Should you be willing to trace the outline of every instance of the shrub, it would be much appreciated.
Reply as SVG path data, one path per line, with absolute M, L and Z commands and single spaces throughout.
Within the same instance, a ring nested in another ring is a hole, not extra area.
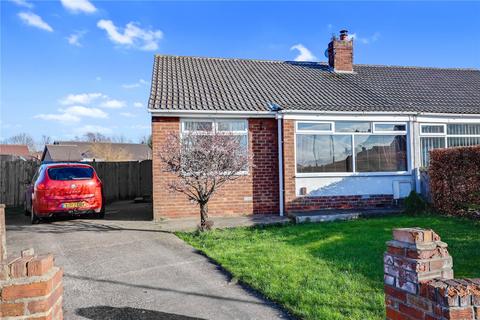
M 429 169 L 431 197 L 434 208 L 444 213 L 454 215 L 465 215 L 469 213 L 470 209 L 480 205 L 480 145 L 473 147 L 466 147 L 443 149 L 435 149 L 430 152 L 430 164 Z
M 404 201 L 405 213 L 413 215 L 416 214 L 423 213 L 427 209 L 427 205 L 425 201 L 414 191 L 411 191 L 411 192 L 408 197 L 406 197 Z

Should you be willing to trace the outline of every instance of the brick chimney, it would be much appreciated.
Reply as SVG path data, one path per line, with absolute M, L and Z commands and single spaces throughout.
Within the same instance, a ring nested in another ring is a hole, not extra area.
M 347 30 L 341 30 L 339 38 L 334 36 L 328 46 L 328 60 L 329 66 L 336 72 L 343 73 L 353 72 L 353 39 L 349 39 Z

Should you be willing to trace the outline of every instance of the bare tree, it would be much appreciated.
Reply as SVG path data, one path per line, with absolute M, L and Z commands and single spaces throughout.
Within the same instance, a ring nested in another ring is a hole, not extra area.
M 81 137 L 77 137 L 74 139 L 78 141 L 97 142 L 110 142 L 111 140 L 109 137 L 98 132 L 87 132 Z
M 18 144 L 27 145 L 30 150 L 35 150 L 35 142 L 34 140 L 29 134 L 25 133 L 20 133 L 18 134 L 10 137 L 4 140 L 4 143 L 9 144 Z
M 223 185 L 240 177 L 242 172 L 247 171 L 251 161 L 245 146 L 241 142 L 239 137 L 234 135 L 215 133 L 206 135 L 190 134 L 185 133 L 181 136 L 172 133 L 168 135 L 165 144 L 161 146 L 159 155 L 165 172 L 172 173 L 175 177 L 167 184 L 171 191 L 183 193 L 188 199 L 197 203 L 200 209 L 200 230 L 204 231 L 214 224 L 208 220 L 208 203 L 211 198 Z
M 123 135 L 117 135 L 109 138 L 110 140 L 110 142 L 117 143 L 128 143 L 131 141 L 128 139 Z
M 150 135 L 146 135 L 141 137 L 140 136 L 139 143 L 142 144 L 147 144 L 151 149 L 152 147 L 152 136 Z

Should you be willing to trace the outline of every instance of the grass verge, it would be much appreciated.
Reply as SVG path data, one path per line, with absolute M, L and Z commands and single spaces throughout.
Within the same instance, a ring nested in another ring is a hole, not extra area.
M 241 281 L 264 294 L 268 298 L 280 304 L 295 316 L 304 319 L 384 319 L 383 270 L 383 253 L 385 249 L 385 242 L 391 239 L 392 229 L 398 227 L 422 227 L 434 229 L 449 246 L 449 250 L 454 259 L 455 277 L 480 277 L 480 223 L 462 219 L 423 215 L 414 217 L 402 215 L 389 217 L 342 222 L 229 229 L 212 231 L 204 233 L 176 233 L 179 237 L 210 257 Z

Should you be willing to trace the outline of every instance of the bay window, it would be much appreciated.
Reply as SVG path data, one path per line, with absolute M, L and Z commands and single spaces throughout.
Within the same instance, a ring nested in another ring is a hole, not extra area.
M 421 163 L 422 167 L 428 167 L 429 163 L 429 151 L 436 148 L 472 146 L 476 145 L 480 145 L 480 124 L 455 123 L 453 124 L 420 124 L 420 145 Z
M 300 121 L 296 125 L 296 165 L 297 173 L 361 173 L 384 172 L 404 172 L 408 171 L 407 160 L 406 123 L 375 123 L 363 121 L 312 122 Z

